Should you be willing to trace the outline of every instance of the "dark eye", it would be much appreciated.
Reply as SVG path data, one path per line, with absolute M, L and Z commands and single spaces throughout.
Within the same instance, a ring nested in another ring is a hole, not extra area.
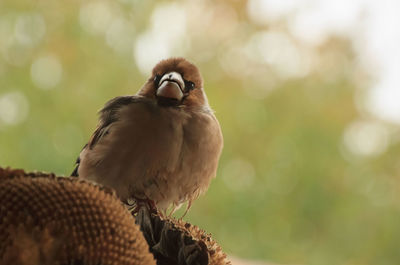
M 193 90 L 195 88 L 195 84 L 193 82 L 189 81 L 185 81 L 185 86 L 187 90 Z
M 157 85 L 158 85 L 159 82 L 161 78 L 161 75 L 156 75 L 154 78 L 154 84 Z

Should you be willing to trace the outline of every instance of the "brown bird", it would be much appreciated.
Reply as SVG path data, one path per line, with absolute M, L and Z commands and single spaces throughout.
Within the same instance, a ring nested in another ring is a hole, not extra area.
M 187 210 L 191 205 L 192 201 L 207 190 L 211 179 L 215 177 L 219 159 L 223 145 L 223 139 L 220 126 L 209 104 L 203 88 L 203 80 L 197 67 L 183 58 L 172 58 L 159 62 L 154 68 L 151 76 L 137 94 L 132 96 L 121 96 L 108 101 L 100 112 L 99 124 L 92 136 L 81 152 L 77 161 L 77 165 L 72 175 L 91 180 L 115 189 L 121 200 L 127 203 L 133 200 L 136 206 L 141 202 L 145 201 L 165 214 L 171 206 L 171 213 L 184 202 L 188 202 Z

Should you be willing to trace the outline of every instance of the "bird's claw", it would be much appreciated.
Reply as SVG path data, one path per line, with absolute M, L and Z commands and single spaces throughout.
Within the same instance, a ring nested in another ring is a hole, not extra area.
M 155 203 L 153 200 L 147 199 L 133 198 L 134 200 L 133 204 L 129 204 L 127 203 L 130 207 L 131 205 L 131 214 L 134 216 L 136 216 L 141 208 L 146 208 L 149 212 L 150 214 L 154 214 L 159 215 L 159 212 Z

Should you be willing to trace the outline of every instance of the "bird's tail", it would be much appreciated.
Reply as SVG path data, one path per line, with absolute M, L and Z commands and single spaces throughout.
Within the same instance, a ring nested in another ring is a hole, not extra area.
M 72 177 L 79 177 L 78 171 L 80 163 L 80 157 L 78 157 L 76 161 L 76 165 L 72 173 L 71 174 Z

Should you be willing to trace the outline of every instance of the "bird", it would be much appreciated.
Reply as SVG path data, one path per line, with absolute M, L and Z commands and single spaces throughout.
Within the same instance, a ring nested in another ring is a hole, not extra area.
M 99 112 L 99 121 L 97 127 L 89 140 L 80 153 L 71 176 L 82 178 L 113 188 L 120 199 L 128 205 L 136 205 L 134 209 L 144 205 L 164 215 L 170 210 L 170 215 L 184 203 L 187 203 L 185 214 L 191 206 L 193 201 L 207 190 L 211 181 L 216 175 L 218 164 L 223 148 L 223 137 L 220 125 L 208 102 L 203 86 L 203 79 L 198 68 L 185 58 L 174 57 L 159 61 L 153 69 L 150 77 L 135 95 L 119 96 L 109 100 Z

